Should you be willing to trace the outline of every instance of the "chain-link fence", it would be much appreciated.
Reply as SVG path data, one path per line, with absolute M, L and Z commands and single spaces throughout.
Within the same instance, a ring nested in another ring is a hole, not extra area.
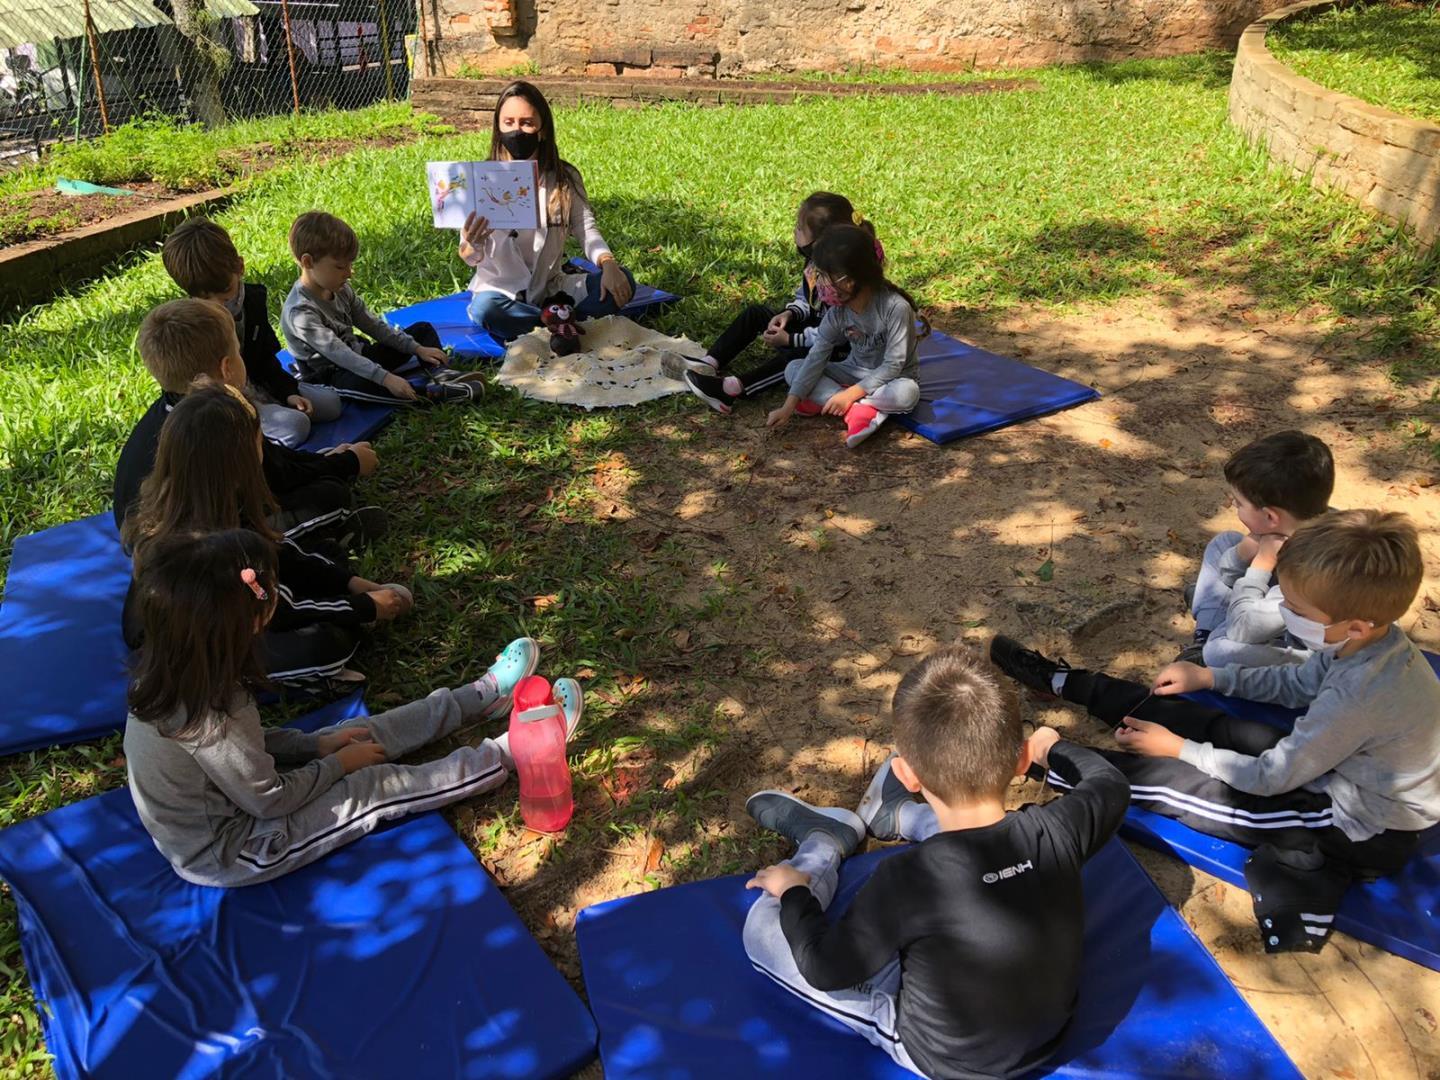
M 408 97 L 411 61 L 417 50 L 417 0 L 0 0 L 0 160 L 34 154 L 44 142 L 93 136 L 137 115 L 158 113 L 215 124 L 230 119 L 318 107 L 349 108 Z

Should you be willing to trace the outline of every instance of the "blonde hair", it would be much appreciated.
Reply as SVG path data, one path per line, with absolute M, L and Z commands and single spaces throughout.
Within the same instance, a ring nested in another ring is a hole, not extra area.
M 892 728 L 897 752 L 907 761 L 925 788 L 948 803 L 964 803 L 1001 794 L 1014 774 L 1023 737 L 1018 702 L 1008 684 L 997 678 L 993 666 L 968 647 L 954 646 L 932 654 L 905 675 L 896 691 L 892 708 Z
M 205 217 L 196 216 L 185 220 L 168 235 L 162 250 L 162 261 L 169 276 L 190 296 L 210 296 L 228 291 L 235 277 L 242 272 L 243 262 L 228 233 L 223 227 Z
M 311 211 L 299 215 L 292 224 L 289 235 L 289 245 L 292 255 L 297 262 L 306 254 L 317 261 L 328 256 L 352 262 L 359 254 L 359 241 L 353 229 L 342 219 L 334 215 L 319 211 Z
M 1275 570 L 1289 585 L 1333 621 L 1360 619 L 1379 625 L 1392 623 L 1406 612 L 1419 590 L 1424 571 L 1417 530 L 1409 517 L 1401 513 L 1372 510 L 1331 511 L 1300 526 L 1280 550 Z
M 146 368 L 165 392 L 184 394 L 199 375 L 221 378 L 221 362 L 228 357 L 238 356 L 240 348 L 233 319 L 220 304 L 208 300 L 188 298 L 166 302 L 151 310 L 144 319 L 138 332 L 137 345 Z

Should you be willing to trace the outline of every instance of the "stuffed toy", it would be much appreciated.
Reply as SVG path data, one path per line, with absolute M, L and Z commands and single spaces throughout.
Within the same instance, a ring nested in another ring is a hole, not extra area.
M 584 331 L 577 321 L 571 296 L 563 293 L 557 293 L 550 297 L 542 304 L 541 323 L 551 333 L 550 350 L 557 356 L 566 356 L 581 350 L 580 338 Z

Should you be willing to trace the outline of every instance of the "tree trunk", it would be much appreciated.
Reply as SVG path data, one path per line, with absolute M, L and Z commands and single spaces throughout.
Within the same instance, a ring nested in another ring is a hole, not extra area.
M 174 59 L 179 71 L 181 82 L 195 119 L 207 126 L 222 126 L 227 120 L 221 94 L 221 79 L 231 59 L 228 53 L 215 37 L 216 21 L 204 8 L 203 0 L 172 0 L 173 18 L 177 34 L 169 35 L 174 43 Z

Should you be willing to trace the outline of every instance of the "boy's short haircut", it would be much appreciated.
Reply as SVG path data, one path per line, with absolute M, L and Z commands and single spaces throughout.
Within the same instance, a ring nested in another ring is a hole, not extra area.
M 292 224 L 289 236 L 289 244 L 292 255 L 298 262 L 303 254 L 317 261 L 328 256 L 351 262 L 358 256 L 359 248 L 358 238 L 352 228 L 339 217 L 320 211 L 312 211 L 300 214 Z
M 1286 430 L 1262 437 L 1237 450 L 1223 466 L 1226 482 L 1250 503 L 1258 508 L 1270 507 L 1285 510 L 1301 520 L 1315 517 L 1326 512 L 1334 485 L 1334 465 L 1332 453 L 1322 440 L 1297 430 Z
M 1013 777 L 1023 739 L 1020 711 L 1012 690 L 996 673 L 992 665 L 966 646 L 953 646 L 930 655 L 905 676 L 896 691 L 891 712 L 896 751 L 906 760 L 926 789 L 948 803 L 960 803 L 999 796 Z
M 170 301 L 156 307 L 147 314 L 140 327 L 137 345 L 146 368 L 165 392 L 185 394 L 196 378 L 203 375 L 220 378 L 222 359 L 239 353 L 234 320 L 220 304 L 207 300 L 189 298 Z
M 1305 524 L 1280 548 L 1276 569 L 1285 582 L 1334 622 L 1360 618 L 1379 626 L 1396 621 L 1406 612 L 1419 590 L 1425 568 L 1414 522 L 1402 513 L 1364 509 L 1330 512 Z
M 224 293 L 229 290 L 236 276 L 243 272 L 243 262 L 228 233 L 223 227 L 202 215 L 185 220 L 168 235 L 162 250 L 162 260 L 166 270 L 179 287 L 192 297 Z

